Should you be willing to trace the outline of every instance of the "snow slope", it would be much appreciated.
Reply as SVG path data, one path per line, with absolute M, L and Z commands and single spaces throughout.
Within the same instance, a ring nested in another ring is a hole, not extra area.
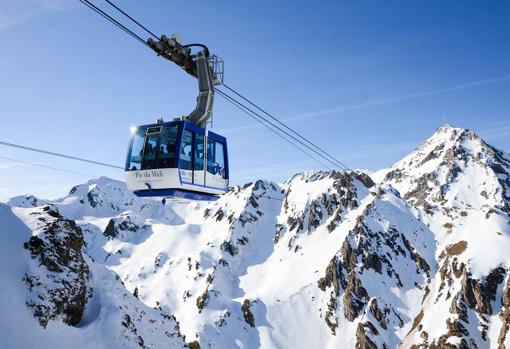
M 188 346 L 192 348 L 505 348 L 510 320 L 510 286 L 508 248 L 510 243 L 509 156 L 485 143 L 471 131 L 445 126 L 408 156 L 389 169 L 377 172 L 377 183 L 362 172 L 302 172 L 280 185 L 263 180 L 233 188 L 216 202 L 196 202 L 139 198 L 129 193 L 124 184 L 104 177 L 77 186 L 64 198 L 51 202 L 29 196 L 16 197 L 0 207 L 0 277 L 3 287 L 0 303 L 0 347 L 5 348 L 176 348 Z

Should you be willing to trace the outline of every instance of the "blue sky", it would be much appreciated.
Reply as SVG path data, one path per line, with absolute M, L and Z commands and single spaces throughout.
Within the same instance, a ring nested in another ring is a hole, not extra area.
M 234 1 L 146 1 L 124 0 L 115 2 L 158 34 L 179 33 L 185 42 L 203 42 L 225 60 L 226 82 L 281 118 L 351 167 L 373 170 L 387 167 L 411 151 L 443 124 L 444 115 L 453 126 L 471 128 L 492 144 L 510 152 L 510 3 L 506 1 Z M 76 1 L 62 0 L 28 0 L 0 2 L 0 41 L 2 45 L 0 64 L 0 141 L 17 143 L 121 165 L 124 161 L 130 126 L 150 122 L 159 117 L 170 119 L 193 110 L 197 90 L 196 81 L 174 65 L 160 58 Z M 301 170 L 322 168 L 217 96 L 214 113 L 214 130 L 225 135 L 229 142 L 232 184 L 237 184 L 259 178 L 281 181 Z M 6 148 L 0 146 L 0 200 L 15 195 L 31 193 L 48 198 L 62 196 L 75 184 L 85 181 L 88 175 L 122 179 L 123 172 Z M 5 158 L 57 167 L 85 174 L 71 174 L 14 162 Z

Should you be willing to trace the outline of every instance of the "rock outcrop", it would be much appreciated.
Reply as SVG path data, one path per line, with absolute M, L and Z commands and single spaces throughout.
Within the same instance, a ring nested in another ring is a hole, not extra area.
M 83 234 L 80 228 L 73 220 L 65 219 L 54 206 L 47 205 L 39 209 L 32 210 L 31 214 L 35 224 L 34 234 L 24 245 L 32 259 L 30 270 L 23 276 L 29 290 L 29 297 L 26 303 L 29 308 L 33 309 L 34 315 L 42 326 L 46 327 L 49 321 L 61 321 L 74 327 L 82 320 L 86 303 L 92 292 L 88 286 L 89 268 L 82 253 L 84 242 Z

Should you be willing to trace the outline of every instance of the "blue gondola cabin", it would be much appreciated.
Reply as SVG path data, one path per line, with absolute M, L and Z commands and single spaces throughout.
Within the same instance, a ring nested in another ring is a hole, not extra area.
M 146 125 L 133 129 L 125 167 L 125 175 L 128 188 L 139 196 L 156 196 L 167 197 L 175 196 L 196 199 L 213 199 L 227 190 L 229 177 L 228 168 L 227 143 L 224 137 L 186 121 L 175 121 Z

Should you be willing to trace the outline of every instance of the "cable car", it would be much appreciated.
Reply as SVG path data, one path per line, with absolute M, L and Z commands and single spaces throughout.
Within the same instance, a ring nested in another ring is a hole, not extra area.
M 183 198 L 211 200 L 226 192 L 229 178 L 227 145 L 226 138 L 205 129 L 211 117 L 214 99 L 215 85 L 223 84 L 223 62 L 215 55 L 210 55 L 207 46 L 200 44 L 182 45 L 178 36 L 167 37 L 163 35 L 159 41 L 148 39 L 147 43 L 158 55 L 175 63 L 198 80 L 199 92 L 195 109 L 188 116 L 183 116 L 170 122 L 165 122 L 161 119 L 156 123 L 133 128 L 125 166 L 125 177 L 128 188 L 139 196 L 185 197 Z M 194 46 L 202 48 L 199 52 L 193 53 L 190 48 Z
M 228 189 L 228 162 L 227 143 L 224 137 L 186 121 L 175 121 L 171 122 L 163 122 L 142 126 L 132 129 L 132 134 L 125 166 L 127 186 L 138 196 L 173 196 L 199 200 L 211 200 L 216 195 L 222 194 Z

